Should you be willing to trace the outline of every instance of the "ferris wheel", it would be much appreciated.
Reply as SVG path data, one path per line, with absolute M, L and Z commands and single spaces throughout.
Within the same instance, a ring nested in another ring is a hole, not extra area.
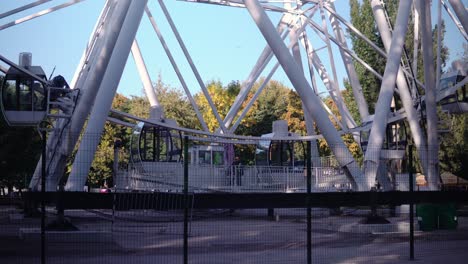
M 381 158 L 403 158 L 407 135 L 412 138 L 415 144 L 431 189 L 436 189 L 438 184 L 438 149 L 431 146 L 438 143 L 437 121 L 437 103 L 443 103 L 454 112 L 466 113 L 468 104 L 465 89 L 467 81 L 466 65 L 460 65 L 450 83 L 432 70 L 440 68 L 440 48 L 434 55 L 432 48 L 432 24 L 441 24 L 441 11 L 445 10 L 463 41 L 467 42 L 468 16 L 466 8 L 460 0 L 439 1 L 429 2 L 421 0 L 399 2 L 396 17 L 392 22 L 385 7 L 385 1 L 371 0 L 373 15 L 369 20 L 373 20 L 379 32 L 384 48 L 378 46 L 336 10 L 335 5 L 347 5 L 348 1 L 309 0 L 303 1 L 215 0 L 186 0 L 186 5 L 203 4 L 218 5 L 220 14 L 227 8 L 245 8 L 267 43 L 249 74 L 244 80 L 240 91 L 226 116 L 222 118 L 215 106 L 207 88 L 171 13 L 163 0 L 106 0 L 70 84 L 59 76 L 49 81 L 41 67 L 32 65 L 29 54 L 22 54 L 18 64 L 0 54 L 0 58 L 9 68 L 0 68 L 6 74 L 2 86 L 2 112 L 10 125 L 35 125 L 47 118 L 53 120 L 54 126 L 48 140 L 50 152 L 47 156 L 48 171 L 46 189 L 55 191 L 65 165 L 82 133 L 87 142 L 79 146 L 65 189 L 69 191 L 82 191 L 100 138 L 89 136 L 102 133 L 106 120 L 120 122 L 109 118 L 112 102 L 129 55 L 132 54 L 151 107 L 150 120 L 142 120 L 158 135 L 170 136 L 169 129 L 228 140 L 244 141 L 265 140 L 260 138 L 235 135 L 235 131 L 266 85 L 281 67 L 302 101 L 308 136 L 297 139 L 315 140 L 321 136 L 326 140 L 354 190 L 368 190 L 375 185 L 376 178 L 385 187 L 390 183 L 377 172 Z M 152 82 L 136 37 L 143 16 L 147 16 L 184 90 L 204 130 L 191 131 L 164 120 L 164 112 L 153 89 Z M 156 21 L 152 13 L 155 8 L 161 11 L 187 62 L 218 123 L 219 129 L 215 132 L 210 132 L 180 68 Z M 347 31 L 354 35 L 385 59 L 385 70 L 382 75 L 356 54 L 347 40 Z M 367 102 L 354 64 L 359 64 L 369 73 L 382 81 L 377 102 Z M 354 120 L 342 96 L 337 71 L 338 66 L 344 68 L 356 102 L 362 124 Z M 1 31 L 36 18 L 79 3 L 85 0 L 72 0 L 0 26 Z M 347 148 L 341 136 L 345 133 L 353 134 L 365 152 L 364 167 L 360 167 Z M 404 43 L 410 19 L 414 22 L 414 43 L 413 58 L 408 57 Z M 323 102 L 317 89 L 319 82 L 339 109 L 340 120 Z M 0 19 L 40 6 L 52 0 L 39 0 L 0 14 Z M 41 163 L 39 163 L 30 184 L 33 190 L 39 190 Z M 424 79 L 416 78 L 418 56 L 422 56 Z M 392 101 L 395 94 L 401 99 L 401 108 L 397 109 Z M 254 84 L 265 74 L 261 84 L 252 97 Z M 432 5 L 437 6 L 438 16 L 433 16 L 431 12 Z M 375 104 L 375 113 L 369 113 L 369 104 Z M 276 26 L 270 14 L 279 16 Z M 339 124 L 340 130 L 334 126 L 330 118 Z M 326 50 L 326 56 L 319 55 L 319 50 Z M 269 63 L 275 65 L 266 73 Z M 320 134 L 316 135 L 314 125 L 318 127 Z M 275 140 L 291 140 L 278 136 Z M 427 124 L 426 128 L 420 125 L 422 120 Z M 403 122 L 407 122 L 409 129 L 405 129 Z M 166 127 L 160 131 L 154 127 Z M 316 147 L 311 152 L 318 152 Z

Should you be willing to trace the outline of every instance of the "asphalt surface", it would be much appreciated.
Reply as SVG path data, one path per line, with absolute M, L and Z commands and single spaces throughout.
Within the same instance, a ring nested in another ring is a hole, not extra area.
M 66 212 L 66 216 L 80 230 L 90 236 L 84 242 L 74 239 L 77 233 L 66 232 L 50 234 L 46 247 L 46 263 L 183 263 L 183 224 L 180 212 L 132 211 L 93 211 L 75 210 Z M 189 247 L 189 263 L 307 263 L 306 221 L 304 209 L 288 209 L 274 211 L 279 216 L 274 220 L 268 218 L 264 209 L 235 211 L 223 210 L 210 210 L 193 212 L 190 228 Z M 409 234 L 405 232 L 361 233 L 338 231 L 342 225 L 357 224 L 367 212 L 363 210 L 345 210 L 343 216 L 330 216 L 328 210 L 314 208 L 312 222 L 312 263 L 465 263 L 468 256 L 468 217 L 459 217 L 459 225 L 457 230 L 440 230 L 428 232 L 417 231 L 415 235 L 415 261 L 409 261 Z M 40 228 L 40 218 L 9 219 L 11 215 L 17 215 L 22 212 L 12 207 L 0 207 L 0 263 L 40 263 L 40 237 L 38 233 L 25 239 L 20 238 L 19 233 L 26 228 Z M 406 216 L 387 218 L 396 223 L 408 223 Z M 54 218 L 53 210 L 49 208 L 49 222 Z M 107 234 L 110 239 L 100 239 L 101 234 Z

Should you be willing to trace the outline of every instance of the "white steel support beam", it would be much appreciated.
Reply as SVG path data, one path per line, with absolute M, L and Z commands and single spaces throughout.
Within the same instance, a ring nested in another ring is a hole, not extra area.
M 291 49 L 293 57 L 301 71 L 304 75 L 304 69 L 302 63 L 302 58 L 300 53 L 299 36 L 305 32 L 303 28 L 302 24 L 299 24 L 300 30 L 294 28 L 290 32 L 290 42 L 292 46 Z M 305 106 L 303 97 L 301 99 L 301 103 L 304 114 L 304 118 L 306 127 L 307 135 L 317 135 L 314 127 L 314 120 L 311 114 Z M 311 140 L 311 156 L 314 166 L 320 166 L 319 151 L 317 145 L 317 140 Z M 301 23 L 301 20 L 299 19 L 298 23 Z
M 103 27 L 105 19 L 113 13 L 116 5 L 114 0 L 108 0 L 105 4 L 91 34 L 87 47 L 83 53 L 70 85 L 71 89 L 80 89 L 80 93 L 83 94 L 86 92 L 81 86 L 86 79 L 89 71 L 87 69 L 95 60 L 98 50 L 96 47 L 96 41 L 102 43 L 105 37 L 101 35 L 101 41 L 97 41 L 100 38 L 96 37 L 100 35 Z M 67 158 L 65 157 L 60 157 L 61 153 L 66 154 L 71 146 L 67 146 L 72 144 L 70 139 L 66 138 L 70 136 L 63 132 L 68 129 L 68 120 L 58 119 L 54 125 L 59 130 L 54 130 L 48 135 L 47 146 L 48 151 L 47 154 L 48 174 L 51 178 L 49 184 L 46 184 L 52 191 L 57 184 L 58 179 L 61 177 L 60 172 L 63 166 L 65 166 L 56 161 Z M 32 190 L 36 190 L 40 187 L 40 183 L 42 160 L 42 156 L 37 164 L 35 171 L 29 185 Z M 58 146 L 58 142 L 68 142 L 68 144 L 63 144 L 62 146 Z M 76 83 L 80 79 L 80 86 Z M 55 169 L 57 165 L 60 169 Z
M 276 63 L 274 67 L 272 68 L 270 72 L 266 77 L 246 106 L 242 111 L 240 115 L 236 120 L 232 127 L 231 127 L 229 132 L 233 134 L 240 124 L 242 120 L 251 108 L 255 102 L 274 74 L 278 68 L 280 64 Z
M 341 46 L 337 40 L 333 37 L 329 35 L 330 40 L 337 44 L 338 48 L 342 50 L 349 55 L 355 60 L 361 64 L 362 65 L 375 76 L 380 79 L 383 77 L 364 61 L 358 57 L 355 53 L 348 48 Z M 315 30 L 325 35 L 326 34 L 314 21 L 310 20 L 308 22 L 312 27 Z
M 129 7 L 130 0 L 117 1 L 113 0 L 112 14 L 106 14 L 105 22 L 103 22 L 103 28 L 96 45 L 89 51 L 91 59 L 86 66 L 87 67 L 86 74 L 80 74 L 77 78 L 76 84 L 73 88 L 79 88 L 80 92 L 75 109 L 69 122 L 60 122 L 55 126 L 60 132 L 49 138 L 47 144 L 50 153 L 47 154 L 48 173 L 46 185 L 46 190 L 51 191 L 56 191 L 58 181 L 62 177 L 66 167 L 68 158 L 71 154 L 86 120 L 90 112 L 103 77 L 109 63 L 110 58 L 114 49 L 116 40 L 120 33 L 122 25 Z M 33 190 L 39 190 L 40 186 L 41 168 L 41 161 L 39 161 L 29 187 Z M 95 34 L 97 32 L 91 32 L 91 39 Z M 77 71 L 78 72 L 82 70 L 81 66 Z
M 453 14 L 451 10 L 443 0 L 440 0 L 441 3 L 447 12 L 449 16 L 452 20 L 460 32 L 464 37 L 467 41 L 468 39 L 468 35 L 467 33 L 460 22 L 458 20 L 454 14 Z
M 411 1 L 400 1 L 394 30 L 388 54 L 388 58 L 375 111 L 374 120 L 371 129 L 367 149 L 365 154 L 364 163 L 365 174 L 367 182 L 375 182 L 380 161 L 380 154 L 383 144 L 386 131 L 387 121 L 396 81 L 403 49 L 411 7 Z M 380 182 L 384 188 L 388 188 L 389 181 Z
M 427 123 L 428 159 L 427 181 L 430 190 L 437 190 L 439 185 L 439 172 L 438 149 L 439 151 L 437 128 L 438 118 L 437 113 L 435 81 L 433 60 L 434 56 L 433 51 L 433 47 L 431 17 L 430 4 L 425 1 L 420 0 L 416 0 L 418 9 L 419 9 L 422 32 L 421 33 L 424 74 L 424 78 L 426 87 L 425 92 L 425 100 Z
M 362 87 L 359 81 L 351 56 L 345 52 L 341 48 L 340 51 L 341 55 L 352 89 L 353 93 L 360 115 L 362 121 L 367 120 L 369 115 L 368 106 L 363 94 Z M 339 43 L 339 45 L 348 48 L 344 33 L 336 17 L 330 13 L 329 9 L 332 9 L 336 14 L 336 10 L 333 2 L 329 2 L 323 6 L 326 10 L 327 9 L 330 22 L 334 31 L 335 37 Z
M 325 42 L 328 50 L 329 60 L 333 75 L 332 86 L 335 91 L 335 96 L 336 100 L 335 102 L 338 108 L 343 120 L 349 130 L 350 129 L 356 127 L 356 123 L 352 117 L 342 97 L 340 89 L 338 83 L 338 78 L 335 65 L 335 61 L 333 52 L 328 31 L 328 28 L 326 20 L 325 13 L 323 7 L 323 0 L 320 3 L 320 9 L 322 24 L 322 30 L 327 34 L 324 34 L 325 38 Z
M 314 66 L 317 72 L 325 86 L 328 91 L 331 98 L 337 106 L 341 104 L 341 103 L 337 94 L 337 89 L 333 88 L 336 86 L 334 82 L 330 77 L 325 67 L 322 62 L 318 56 L 318 54 L 313 53 L 308 55 L 312 57 L 311 59 Z M 344 125 L 340 122 L 340 127 L 345 130 L 349 130 L 346 128 L 353 128 L 354 126 L 353 127 L 349 127 Z M 340 112 L 341 114 L 343 110 L 339 108 Z M 309 46 L 312 47 L 311 43 L 308 43 Z
M 399 93 L 407 118 L 415 145 L 418 151 L 418 155 L 422 162 L 423 171 L 426 171 L 428 165 L 424 162 L 427 160 L 427 152 L 425 136 L 424 137 L 423 131 L 419 124 L 419 120 L 417 110 L 414 108 L 412 99 L 409 88 L 405 79 L 404 74 L 400 66 L 397 74 L 396 83 Z M 391 46 L 392 38 L 392 33 L 386 20 L 384 8 L 381 4 L 381 0 L 371 0 L 371 5 L 375 20 L 383 42 L 385 50 L 389 51 Z M 379 181 L 381 184 L 387 179 L 380 178 Z
M 241 84 L 241 88 L 239 93 L 236 97 L 231 107 L 225 117 L 224 120 L 226 127 L 229 127 L 232 123 L 240 108 L 250 92 L 254 84 L 258 78 L 270 61 L 273 56 L 273 54 L 269 46 L 267 45 L 262 52 L 255 65 L 246 80 L 246 81 Z M 288 14 L 284 14 L 281 18 L 277 27 L 277 30 L 280 35 L 284 35 L 283 39 L 288 35 L 286 33 L 290 30 L 285 26 L 288 22 L 287 19 L 291 20 L 291 16 Z M 230 131 L 234 131 L 236 129 L 230 129 Z
M 414 45 L 413 50 L 412 72 L 416 74 L 418 71 L 418 60 L 420 41 L 420 32 L 419 28 L 420 24 L 419 11 L 415 6 L 416 4 L 417 3 L 413 2 L 413 9 L 414 15 L 413 13 L 414 24 L 413 41 Z M 417 95 L 419 94 L 416 82 L 412 82 L 412 86 L 411 88 L 413 99 L 413 100 L 417 100 Z
M 205 85 L 191 57 L 177 29 L 163 1 L 164 0 L 158 0 L 158 1 L 163 12 L 181 48 L 192 70 L 209 105 L 223 133 L 227 133 L 227 130 L 223 120 L 220 116 L 213 102 L 208 90 Z
M 150 104 L 150 119 L 160 120 L 164 118 L 164 112 L 157 98 L 156 93 L 147 69 L 138 44 L 137 40 L 136 38 L 132 44 L 131 52 L 135 62 L 140 78 L 143 84 L 144 90 Z
M 133 43 L 147 2 L 147 0 L 131 1 L 126 16 L 109 62 L 109 66 L 104 74 L 96 99 L 97 104 L 95 104 L 91 112 L 85 132 L 74 162 L 70 176 L 65 187 L 66 191 L 82 191 L 87 179 L 89 169 L 91 165 L 100 140 L 101 135 L 116 91 Z
M 311 77 L 312 83 L 312 87 L 314 91 L 314 93 L 318 96 L 318 92 L 316 86 L 315 78 L 314 73 L 313 74 L 315 64 L 314 63 L 314 56 L 317 56 L 316 53 L 317 50 L 314 50 L 306 34 L 303 34 L 301 39 L 301 43 L 304 47 L 306 51 L 308 60 L 309 68 L 309 72 Z M 341 129 L 341 130 L 346 131 L 346 128 L 341 122 L 322 100 L 320 100 L 322 107 L 327 111 L 328 115 L 332 117 L 336 123 Z M 321 164 L 320 159 L 319 159 L 313 164 Z M 321 63 L 319 60 L 317 65 L 321 65 Z M 320 74 L 319 68 L 317 68 L 317 70 Z
M 387 53 L 379 47 L 369 39 L 351 24 L 347 21 L 341 16 L 328 6 L 324 5 L 324 7 L 332 16 L 337 18 L 341 22 L 352 32 L 357 36 L 364 41 L 380 55 L 387 60 Z M 341 45 L 339 41 L 333 37 L 329 36 L 330 40 L 334 42 L 340 49 L 352 57 L 357 61 L 363 65 L 368 70 L 376 76 L 377 78 L 382 79 L 382 76 L 374 70 L 366 63 L 361 59 L 352 51 L 347 48 L 347 46 Z M 326 34 L 314 21 L 310 20 L 309 23 L 312 27 L 321 32 L 322 34 Z M 409 77 L 412 78 L 411 72 L 410 72 L 403 68 L 404 73 Z M 416 82 L 420 87 L 424 88 L 424 84 L 419 81 L 416 78 Z
M 247 97 L 253 86 L 255 82 L 268 64 L 273 56 L 273 54 L 269 46 L 267 45 L 262 52 L 254 67 L 245 82 L 241 85 L 241 89 L 234 102 L 227 114 L 224 120 L 227 128 L 230 126 L 234 118 L 237 114 L 240 108 Z M 290 30 L 286 25 L 294 23 L 295 18 L 289 14 L 284 14 L 281 18 L 276 28 L 278 32 L 282 37 L 283 41 L 286 38 Z M 316 12 L 317 7 L 312 8 L 310 16 L 312 16 Z M 300 26 L 302 32 L 304 30 L 304 26 Z M 236 129 L 230 129 L 230 131 L 234 131 Z
M 447 89 L 441 90 L 443 91 L 438 91 L 437 97 L 436 100 L 438 102 L 448 96 L 453 95 L 457 92 L 457 90 L 463 86 L 468 83 L 468 76 L 465 76 L 464 79 L 459 82 L 455 85 Z
M 309 63 L 315 68 L 326 88 L 332 100 L 336 103 L 335 100 L 336 100 L 334 91 L 332 87 L 331 81 L 327 72 L 316 52 L 314 52 L 313 47 L 311 43 L 307 38 L 303 38 L 302 40 L 302 44 L 303 46 L 308 48 L 309 50 L 308 54 L 307 55 Z M 342 130 L 346 132 L 347 129 L 336 117 L 330 110 L 329 113 L 334 119 Z M 317 92 L 314 88 L 314 91 L 318 97 Z
M 95 55 L 99 49 L 96 48 L 97 40 L 102 34 L 103 29 L 106 18 L 112 14 L 114 10 L 116 5 L 114 0 L 107 0 L 94 27 L 91 35 L 88 41 L 88 43 L 80 59 L 78 66 L 75 71 L 74 75 L 70 83 L 71 89 L 75 89 L 79 87 L 77 83 L 78 79 L 80 79 L 82 83 L 86 78 L 82 78 L 82 75 L 89 73 L 85 69 L 95 57 L 91 58 L 91 54 Z
M 148 7 L 145 7 L 145 11 L 148 17 L 157 36 L 161 43 L 170 62 L 183 88 L 189 101 L 191 104 L 204 131 L 209 131 L 209 128 L 204 120 L 202 115 L 186 83 L 184 78 L 181 73 L 169 48 L 164 38 L 159 29 L 153 16 Z
M 437 43 L 436 72 L 436 88 L 435 86 L 436 91 L 439 91 L 440 81 L 442 69 L 441 66 L 441 54 L 442 38 L 441 34 L 442 30 L 442 5 L 440 0 L 438 1 L 436 0 L 437 2 Z
M 318 92 L 315 75 L 314 74 L 314 69 L 312 61 L 312 55 L 313 57 L 315 51 L 313 50 L 309 44 L 309 41 L 305 30 L 301 35 L 301 36 L 300 40 L 302 45 L 303 45 L 307 56 L 308 68 L 309 73 L 312 87 L 315 93 L 318 94 Z
M 52 0 L 40 0 L 31 3 L 14 9 L 0 14 L 0 19 L 2 19 L 6 17 L 23 11 L 29 9 L 47 2 L 49 2 Z
M 465 6 L 464 5 L 461 0 L 448 0 L 453 9 L 461 24 L 462 25 L 466 35 L 467 32 L 468 34 L 468 13 Z
M 73 0 L 71 1 L 63 4 L 50 8 L 43 10 L 32 15 L 27 16 L 20 19 L 18 19 L 0 26 L 0 31 L 10 27 L 15 26 L 17 25 L 39 17 L 56 11 L 62 9 L 80 2 L 85 1 L 83 0 Z
M 291 30 L 289 35 L 292 55 L 297 64 L 302 72 L 304 72 L 302 61 L 302 57 L 300 52 L 299 39 L 300 35 L 306 34 L 305 32 L 301 17 L 300 16 L 297 22 L 299 24 Z M 306 127 L 307 135 L 317 135 L 314 127 L 314 121 L 312 115 L 308 111 L 304 103 L 304 101 L 301 97 L 301 103 L 304 115 L 304 119 Z M 313 139 L 315 140 L 311 140 L 311 159 L 315 167 L 316 166 L 320 166 L 320 160 L 319 153 L 317 145 L 317 140 Z M 291 9 L 291 3 L 285 3 L 284 5 L 287 10 Z M 315 8 L 312 13 L 313 14 L 316 10 Z M 275 67 L 280 65 L 278 63 Z M 314 6 L 317 8 L 319 6 Z
M 244 109 L 242 111 L 240 115 L 236 120 L 236 121 L 230 129 L 229 132 L 233 134 L 240 124 L 242 120 L 251 108 L 260 95 L 264 88 L 268 83 L 278 68 L 280 64 L 276 63 L 274 67 L 270 71 L 270 72 L 264 80 Z M 292 36 L 290 43 L 287 48 L 291 48 L 297 43 L 297 39 L 293 37 L 297 36 L 297 32 L 301 32 L 304 30 L 304 26 L 302 26 L 298 29 L 292 29 L 290 32 L 288 28 L 288 30 L 284 31 L 279 28 L 282 23 L 280 20 L 280 24 L 277 29 L 278 33 L 279 34 L 283 33 L 282 40 L 289 34 Z M 263 64 L 261 70 L 262 72 L 264 68 L 273 55 L 271 50 L 268 45 L 264 50 L 270 50 L 270 55 Z M 259 68 L 256 66 L 260 64 L 260 59 L 254 68 L 254 70 Z M 254 83 L 252 81 L 248 88 L 250 92 L 251 87 Z M 257 70 L 258 74 L 255 78 L 258 78 L 258 76 L 261 73 Z M 291 31 L 294 31 L 294 33 L 290 34 Z
M 270 46 L 294 87 L 300 96 L 305 99 L 305 105 L 308 111 L 313 115 L 314 119 L 337 159 L 339 163 L 345 171 L 349 181 L 351 182 L 355 190 L 367 190 L 371 187 L 369 182 L 364 182 L 362 176 L 362 172 L 341 138 L 338 132 L 330 121 L 326 112 L 321 106 L 320 99 L 315 94 L 289 52 L 288 49 L 281 39 L 264 10 L 257 0 L 245 0 L 244 2 L 250 14 Z

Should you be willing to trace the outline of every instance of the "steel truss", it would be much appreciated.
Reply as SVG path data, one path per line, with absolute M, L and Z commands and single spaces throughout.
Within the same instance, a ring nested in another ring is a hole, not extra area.
M 321 136 L 325 138 L 355 190 L 366 191 L 375 186 L 380 160 L 385 128 L 391 117 L 390 108 L 393 96 L 396 92 L 402 100 L 403 108 L 399 110 L 400 117 L 406 118 L 431 190 L 438 189 L 437 101 L 456 92 L 456 88 L 440 91 L 435 83 L 440 81 L 440 75 L 434 75 L 433 50 L 424 47 L 432 47 L 430 3 L 422 0 L 400 1 L 394 29 L 388 22 L 381 0 L 371 0 L 376 23 L 386 50 L 380 49 L 349 22 L 336 12 L 334 1 L 322 0 L 288 1 L 228 0 L 184 0 L 189 2 L 210 4 L 247 9 L 267 43 L 252 70 L 243 83 L 239 93 L 224 120 L 219 114 L 180 34 L 163 0 L 153 1 L 107 0 L 86 47 L 71 83 L 72 89 L 80 89 L 80 94 L 70 122 L 58 121 L 55 125 L 58 129 L 49 136 L 48 145 L 54 154 L 47 157 L 48 171 L 46 190 L 55 191 L 64 171 L 66 161 L 71 155 L 74 148 L 78 147 L 71 174 L 65 186 L 67 191 L 82 191 L 92 161 L 99 142 L 97 137 L 86 144 L 77 145 L 79 135 L 84 131 L 83 138 L 91 139 L 92 135 L 101 134 L 128 56 L 132 54 L 151 106 L 151 122 L 161 123 L 164 118 L 164 113 L 154 92 L 151 79 L 135 37 L 142 17 L 146 14 L 171 63 L 204 130 L 196 133 L 219 137 L 235 138 L 236 129 L 277 69 L 281 66 L 302 99 L 308 135 L 302 140 L 314 140 Z M 157 5 L 161 8 L 205 97 L 218 122 L 219 129 L 215 133 L 210 133 L 179 68 L 158 26 L 149 8 Z M 374 70 L 348 47 L 343 27 L 362 39 L 387 60 L 385 71 L 382 75 Z M 360 167 L 347 149 L 341 137 L 341 133 L 351 133 L 362 130 L 370 129 L 371 133 L 365 154 L 364 168 Z M 382 80 L 378 102 L 366 101 L 353 63 L 361 63 L 369 72 Z M 436 1 L 440 13 L 443 6 L 462 36 L 467 40 L 468 15 L 461 0 Z M 343 64 L 357 103 L 362 126 L 352 117 L 342 97 L 337 74 L 337 64 L 340 60 Z M 412 67 L 401 63 L 404 52 L 403 45 L 410 15 L 415 23 L 415 47 Z M 0 31 L 78 3 L 85 0 L 73 0 L 0 26 Z M 330 97 L 338 107 L 342 122 L 327 109 L 318 94 L 316 78 L 322 81 Z M 274 58 L 278 60 L 247 106 L 239 113 L 254 84 Z M 0 14 L 2 19 L 45 3 L 52 0 L 39 0 Z M 32 190 L 40 189 L 41 162 L 39 162 L 30 184 Z M 419 54 L 424 58 L 424 80 L 415 79 L 413 72 L 417 72 L 417 61 Z M 283 13 L 277 25 L 273 25 L 267 12 Z M 428 124 L 426 132 L 421 125 L 420 108 L 425 108 L 424 122 Z M 385 177 L 379 177 L 378 180 L 387 190 L 391 188 Z M 372 103 L 376 103 L 375 114 L 371 116 L 367 106 Z M 329 58 L 320 58 L 318 52 L 322 48 L 326 49 Z M 310 37 L 315 34 L 322 39 L 322 43 L 312 43 Z M 334 127 L 329 117 L 338 121 L 341 132 Z M 426 90 L 423 98 L 418 95 L 418 88 Z M 314 124 L 319 128 L 321 134 L 315 137 Z M 302 65 L 303 56 L 307 62 L 307 68 Z M 312 156 L 319 157 L 316 147 Z M 338 48 L 340 54 L 334 54 L 334 48 Z M 440 59 L 440 45 L 436 55 Z M 440 73 L 440 60 L 436 66 Z M 466 84 L 466 79 L 456 87 Z M 419 51 L 419 42 L 423 48 Z M 0 66 L 1 71 L 7 70 Z

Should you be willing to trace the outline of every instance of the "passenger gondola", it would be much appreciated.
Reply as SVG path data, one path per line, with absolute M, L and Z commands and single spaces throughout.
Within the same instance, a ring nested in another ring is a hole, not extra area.
M 143 162 L 176 162 L 181 161 L 182 157 L 181 144 L 182 140 L 180 132 L 172 130 L 168 128 L 147 123 L 141 122 L 136 125 L 132 134 L 131 145 L 132 161 L 135 163 L 142 161 Z
M 20 66 L 23 68 L 43 80 L 40 80 L 14 67 L 9 68 L 4 78 L 1 88 L 1 108 L 5 121 L 11 126 L 34 126 L 41 122 L 45 117 L 47 113 L 47 109 L 46 90 L 44 84 L 46 80 L 46 76 L 43 70 L 40 66 L 30 66 L 31 56 L 27 52 L 26 54 L 20 54 Z
M 444 98 L 439 102 L 443 110 L 445 110 L 452 114 L 460 114 L 468 112 L 468 87 L 467 89 L 468 84 L 466 84 L 461 86 L 452 94 Z M 464 80 L 466 76 L 459 70 L 447 73 L 442 76 L 440 84 L 440 90 L 443 91 L 452 88 L 456 85 Z
M 405 125 L 404 120 L 401 120 L 389 123 L 388 122 L 386 129 L 386 133 L 384 141 L 382 148 L 384 150 L 405 150 L 407 145 L 407 133 Z M 360 142 L 362 150 L 366 151 L 370 134 L 370 130 L 362 130 L 360 133 Z
M 260 141 L 257 146 L 256 153 L 256 165 L 265 166 L 288 166 L 286 167 L 304 166 L 304 147 L 302 142 L 292 140 L 299 135 L 287 131 L 287 123 L 281 119 L 280 121 L 275 121 L 273 125 L 273 133 L 262 135 L 265 139 Z M 292 141 L 282 140 L 275 140 L 275 137 L 290 137 Z

